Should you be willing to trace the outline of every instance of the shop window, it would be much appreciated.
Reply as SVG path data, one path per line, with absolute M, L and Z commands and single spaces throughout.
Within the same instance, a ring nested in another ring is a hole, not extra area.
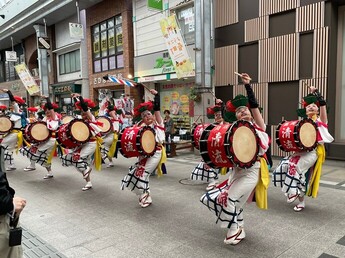
M 60 75 L 72 73 L 80 71 L 80 49 L 73 51 L 65 54 L 59 55 L 59 73 Z
M 122 23 L 122 16 L 118 15 L 100 23 L 93 26 L 92 29 L 92 37 L 93 67 L 94 73 L 122 68 L 124 67 L 123 56 L 123 46 Z
M 194 5 L 192 4 L 190 5 L 184 6 L 180 8 L 174 10 L 177 19 L 181 30 L 181 33 L 187 45 L 192 44 L 195 42 L 195 38 L 194 9 Z

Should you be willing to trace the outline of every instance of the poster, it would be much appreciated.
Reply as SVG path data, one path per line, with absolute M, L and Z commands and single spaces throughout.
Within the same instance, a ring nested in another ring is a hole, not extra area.
M 193 113 L 193 106 L 190 105 L 190 98 L 189 100 L 190 88 L 195 85 L 192 83 L 172 84 L 174 83 L 170 84 L 162 85 L 160 90 L 161 104 L 161 108 L 162 114 L 166 110 L 170 110 L 171 116 L 174 120 L 176 129 L 181 129 L 189 131 L 190 127 L 190 114 Z
M 18 75 L 29 94 L 30 95 L 32 95 L 36 93 L 40 93 L 40 88 L 35 81 L 32 76 L 27 67 L 25 63 L 23 63 L 18 65 L 17 66 L 16 64 L 15 69 Z
M 170 56 L 173 62 L 174 67 L 178 78 L 188 77 L 196 75 L 195 73 L 192 61 L 188 54 L 186 46 L 180 31 L 180 29 L 177 23 L 175 14 L 165 18 L 160 21 L 161 30 Z

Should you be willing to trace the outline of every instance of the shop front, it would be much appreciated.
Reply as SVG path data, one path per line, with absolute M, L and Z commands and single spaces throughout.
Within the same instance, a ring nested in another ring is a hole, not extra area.
M 162 116 L 165 110 L 170 110 L 170 115 L 174 121 L 175 135 L 179 137 L 182 140 L 190 140 L 191 123 L 191 119 L 194 115 L 194 102 L 190 100 L 190 93 L 191 89 L 194 85 L 194 82 L 185 82 L 177 81 L 173 83 L 161 83 L 159 89 L 161 101 L 161 108 Z
M 73 93 L 79 93 L 80 95 L 82 86 L 81 84 L 69 83 L 62 83 L 58 84 L 52 85 L 54 99 L 55 101 L 59 106 L 61 110 L 58 111 L 62 112 L 60 111 L 65 111 L 68 115 L 72 115 L 73 111 L 73 101 L 71 97 L 72 92 Z

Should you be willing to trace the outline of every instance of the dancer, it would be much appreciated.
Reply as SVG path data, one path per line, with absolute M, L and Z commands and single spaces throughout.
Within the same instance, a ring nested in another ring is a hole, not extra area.
M 328 122 L 326 106 L 326 102 L 321 94 L 315 87 L 311 86 L 310 89 L 311 93 L 304 97 L 302 102 L 303 108 L 296 111 L 300 117 L 306 117 L 312 119 L 316 124 L 318 128 L 317 147 L 311 151 L 299 151 L 287 157 L 283 158 L 273 173 L 273 182 L 275 186 L 280 186 L 287 197 L 287 202 L 292 203 L 299 198 L 299 203 L 293 207 L 294 211 L 299 212 L 305 208 L 305 195 L 316 198 L 317 196 L 321 174 L 322 165 L 325 159 L 325 152 L 324 143 L 330 143 L 335 139 L 329 134 L 327 124 Z
M 23 141 L 23 137 L 22 130 L 26 125 L 26 120 L 25 116 L 22 111 L 19 107 L 19 105 L 25 105 L 25 100 L 18 96 L 13 96 L 12 92 L 7 89 L 1 90 L 8 94 L 12 106 L 13 112 L 7 112 L 8 117 L 13 123 L 13 127 L 0 141 L 2 147 L 3 145 L 4 149 L 4 158 L 6 169 L 6 171 L 9 171 L 17 169 L 14 163 L 13 153 L 14 151 L 18 152 L 22 145 Z
M 217 223 L 221 222 L 221 227 L 229 228 L 223 243 L 235 245 L 239 243 L 245 236 L 243 214 L 243 206 L 259 182 L 261 182 L 260 178 L 264 175 L 268 176 L 268 170 L 266 161 L 262 158 L 259 159 L 249 168 L 245 169 L 238 167 L 234 167 L 227 180 L 222 183 L 214 189 L 204 194 L 201 198 L 201 202 L 214 212 L 217 217 Z M 263 156 L 269 145 L 269 137 L 265 132 L 266 126 L 259 110 L 259 106 L 252 89 L 250 85 L 249 75 L 242 72 L 242 81 L 247 92 L 248 99 L 242 95 L 237 96 L 231 101 L 226 104 L 227 111 L 232 114 L 233 119 L 249 121 L 254 127 L 259 139 L 259 156 Z M 230 114 L 227 119 L 230 119 Z M 249 103 L 249 109 L 247 106 Z
M 221 173 L 225 175 L 227 170 L 217 169 L 211 167 L 206 164 L 203 159 L 200 162 L 193 170 L 190 177 L 191 180 L 195 180 L 206 181 L 208 184 L 206 188 L 206 192 L 207 191 L 214 189 L 219 182 L 218 181 L 218 174 L 219 174 L 221 170 L 226 172 Z M 223 107 L 222 106 L 223 102 L 219 99 L 217 99 L 216 102 L 217 104 L 213 106 L 207 108 L 207 118 L 212 119 L 214 119 L 216 125 L 217 124 L 223 124 L 224 120 L 222 114 Z
M 117 155 L 117 145 L 118 137 L 120 129 L 120 125 L 122 122 L 121 118 L 119 116 L 123 114 L 122 109 L 118 109 L 113 105 L 108 104 L 107 109 L 107 113 L 110 118 L 111 122 L 111 129 L 108 133 L 103 136 L 102 154 L 103 159 L 104 161 L 107 157 L 109 161 L 108 165 L 107 163 L 107 168 L 114 167 L 113 158 L 118 156 Z
M 45 116 L 41 121 L 46 123 L 46 126 L 49 131 L 49 135 L 46 141 L 35 143 L 29 143 L 30 145 L 21 148 L 20 151 L 22 155 L 28 157 L 30 161 L 30 165 L 25 168 L 24 167 L 24 171 L 31 171 L 36 170 L 35 164 L 37 163 L 44 167 L 47 171 L 47 174 L 42 179 L 50 179 L 54 177 L 52 171 L 51 164 L 52 166 L 52 158 L 57 146 L 56 138 L 56 134 L 60 124 L 60 120 L 61 116 L 53 110 L 59 107 L 56 103 L 51 103 L 50 98 L 46 96 L 41 97 L 46 100 L 46 102 L 43 107 L 45 112 Z M 31 121 L 34 121 L 35 124 L 34 118 L 31 115 Z M 30 108 L 31 111 L 38 110 Z
M 69 166 L 74 165 L 79 172 L 83 175 L 83 179 L 86 181 L 86 185 L 81 189 L 84 191 L 91 189 L 92 185 L 90 176 L 92 169 L 90 164 L 91 162 L 91 156 L 94 154 L 95 166 L 98 171 L 101 167 L 101 158 L 100 147 L 102 140 L 100 136 L 101 131 L 97 124 L 95 117 L 91 113 L 89 108 L 95 107 L 95 103 L 88 99 L 83 99 L 78 93 L 73 93 L 72 97 L 75 102 L 75 107 L 81 110 L 81 116 L 86 125 L 88 125 L 92 135 L 88 142 L 79 145 L 67 154 L 61 156 L 63 166 Z
M 155 94 L 153 103 L 150 101 L 141 104 L 134 110 L 135 118 L 141 117 L 142 121 L 138 126 L 149 126 L 153 128 L 156 134 L 155 139 L 157 143 L 156 153 L 151 157 L 139 156 L 138 161 L 134 166 L 130 167 L 129 172 L 122 181 L 121 189 L 124 190 L 125 187 L 139 195 L 139 204 L 142 208 L 146 208 L 152 204 L 152 199 L 150 189 L 149 180 L 150 176 L 156 169 L 158 166 L 158 175 L 162 175 L 160 164 L 164 162 L 166 158 L 165 150 L 163 146 L 165 136 L 165 132 L 163 124 L 163 120 L 160 113 L 160 101 L 159 96 L 156 90 L 152 89 L 150 91 L 154 96 Z

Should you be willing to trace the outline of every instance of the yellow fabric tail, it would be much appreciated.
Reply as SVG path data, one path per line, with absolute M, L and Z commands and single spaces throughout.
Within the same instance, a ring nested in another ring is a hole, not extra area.
M 22 146 L 23 142 L 23 135 L 22 131 L 18 130 L 17 135 L 17 144 L 16 153 L 17 155 L 19 150 Z
M 269 172 L 266 160 L 264 158 L 260 157 L 260 177 L 255 189 L 255 198 L 257 207 L 261 209 L 268 209 L 267 192 L 268 187 L 270 183 L 270 179 Z
M 94 156 L 94 161 L 96 170 L 99 171 L 101 170 L 102 166 L 101 149 L 101 147 L 103 140 L 102 138 L 97 136 L 96 139 L 96 148 Z
M 114 153 L 115 153 L 118 140 L 118 133 L 115 132 L 114 135 L 114 137 L 111 145 L 109 150 L 107 154 L 108 156 L 108 157 L 112 158 L 114 157 Z
M 227 167 L 222 167 L 220 170 L 220 174 L 222 175 L 226 175 L 227 171 Z
M 316 163 L 315 163 L 313 172 L 309 182 L 309 186 L 307 192 L 307 196 L 311 196 L 314 198 L 316 198 L 318 193 L 319 185 L 322 172 L 322 164 L 324 163 L 325 159 L 325 148 L 323 144 L 319 144 L 316 149 L 316 152 L 318 157 Z
M 162 152 L 160 161 L 158 165 L 158 168 L 157 173 L 158 177 L 159 177 L 163 175 L 162 166 L 163 163 L 166 163 L 167 159 L 166 151 L 164 146 L 160 146 L 162 147 Z
M 53 148 L 48 157 L 47 162 L 49 164 L 51 164 L 52 158 L 56 150 L 58 145 L 57 141 L 56 140 Z

